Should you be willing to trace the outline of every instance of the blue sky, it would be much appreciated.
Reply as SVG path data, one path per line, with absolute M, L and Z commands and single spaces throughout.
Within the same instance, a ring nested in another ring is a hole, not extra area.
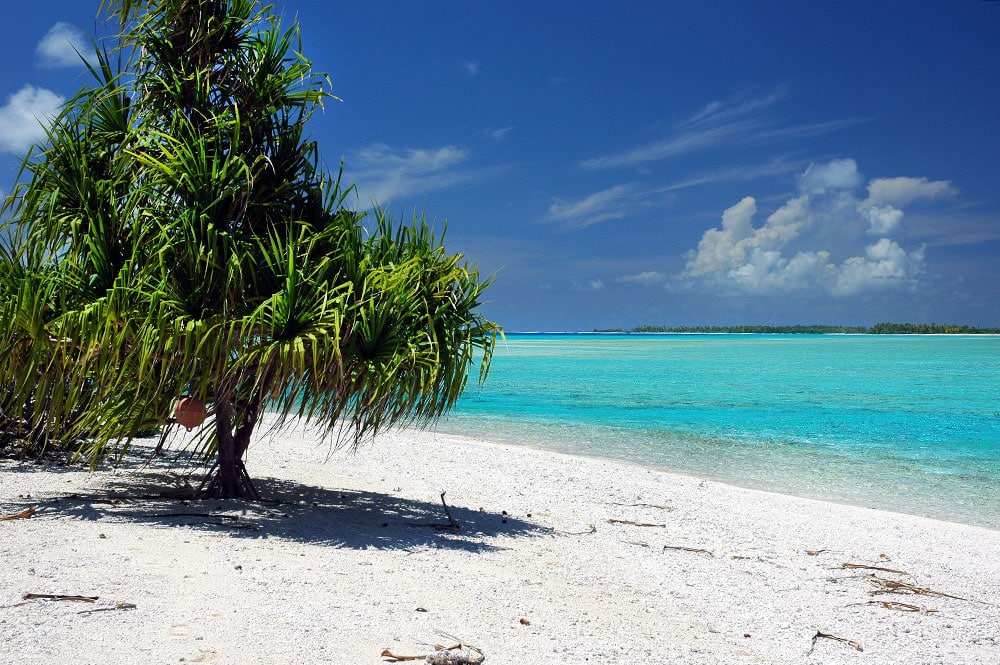
M 642 325 L 825 324 L 870 324 L 881 321 L 936 321 L 1000 327 L 1000 1 L 970 0 L 914 2 L 590 1 L 436 2 L 289 0 L 276 3 L 279 13 L 302 22 L 303 51 L 318 70 L 328 72 L 340 102 L 331 102 L 310 127 L 331 170 L 344 160 L 346 179 L 356 183 L 360 208 L 379 200 L 405 219 L 421 209 L 440 226 L 448 219 L 447 245 L 495 277 L 484 312 L 510 330 L 581 330 Z M 0 74 L 0 191 L 11 192 L 19 159 L 38 132 L 38 119 L 88 80 L 66 45 L 110 31 L 97 17 L 98 0 L 49 0 L 6 7 L 3 34 L 7 62 Z

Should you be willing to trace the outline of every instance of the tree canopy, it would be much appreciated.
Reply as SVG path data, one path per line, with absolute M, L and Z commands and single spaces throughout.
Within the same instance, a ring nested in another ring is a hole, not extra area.
M 477 362 L 484 379 L 499 328 L 478 312 L 487 283 L 460 255 L 449 254 L 423 217 L 397 224 L 384 208 L 367 215 L 348 206 L 350 188 L 325 169 L 316 144 L 307 133 L 308 119 L 331 95 L 329 77 L 315 72 L 301 52 L 297 25 L 284 29 L 279 18 L 256 0 L 104 0 L 100 9 L 121 28 L 116 43 L 99 49 L 93 84 L 80 90 L 49 128 L 47 140 L 25 159 L 19 184 L 5 203 L 0 254 L 0 426 L 18 428 L 35 443 L 71 443 L 93 459 L 127 446 L 135 431 L 166 423 L 179 396 L 187 395 L 208 406 L 195 448 L 216 467 L 203 493 L 215 497 L 257 496 L 243 461 L 263 411 L 315 420 L 340 441 L 357 442 L 393 425 L 429 422 L 453 406 Z

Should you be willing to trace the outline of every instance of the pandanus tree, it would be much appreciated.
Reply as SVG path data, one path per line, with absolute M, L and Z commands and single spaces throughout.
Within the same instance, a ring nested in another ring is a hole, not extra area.
M 20 184 L 6 202 L 2 249 L 0 348 L 1 409 L 40 440 L 72 441 L 93 459 L 127 447 L 134 432 L 169 420 L 179 395 L 207 406 L 207 417 L 195 438 L 195 450 L 214 464 L 201 493 L 211 497 L 257 497 L 243 459 L 265 409 L 276 412 L 279 425 L 294 416 L 316 422 L 339 441 L 357 443 L 387 427 L 431 422 L 453 406 L 477 365 L 484 379 L 499 329 L 478 312 L 487 279 L 446 249 L 422 216 L 407 224 L 395 223 L 383 209 L 365 216 L 347 204 L 350 188 L 323 168 L 316 143 L 306 134 L 309 117 L 330 97 L 328 77 L 314 73 L 299 49 L 297 28 L 284 29 L 273 11 L 254 0 L 105 0 L 101 8 L 120 30 L 116 44 L 98 50 L 93 83 L 79 92 L 49 127 L 47 141 L 25 159 Z

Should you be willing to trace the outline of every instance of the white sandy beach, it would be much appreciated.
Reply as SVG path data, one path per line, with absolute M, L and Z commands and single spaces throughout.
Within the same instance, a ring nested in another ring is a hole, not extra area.
M 154 497 L 183 483 L 182 469 L 161 463 L 135 468 L 141 449 L 118 471 L 36 466 L 0 460 L 0 517 L 38 506 L 34 518 L 0 521 L 0 664 L 211 663 L 380 663 L 383 650 L 414 656 L 459 641 L 481 648 L 487 663 L 999 663 L 1000 644 L 1000 531 L 747 490 L 611 462 L 417 432 L 387 434 L 354 454 L 330 451 L 310 433 L 296 430 L 262 435 L 251 449 L 248 466 L 262 494 L 281 503 L 187 502 Z M 23 598 L 25 594 L 90 595 L 96 602 Z M 449 523 L 440 498 L 442 492 L 460 531 L 434 528 Z M 877 593 L 900 581 L 897 593 Z

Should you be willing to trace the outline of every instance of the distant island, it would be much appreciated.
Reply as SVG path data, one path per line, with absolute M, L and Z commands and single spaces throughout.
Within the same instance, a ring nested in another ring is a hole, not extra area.
M 928 323 L 879 323 L 870 327 L 856 326 L 803 325 L 781 326 L 755 325 L 721 326 L 682 326 L 676 327 L 648 325 L 640 326 L 630 329 L 596 329 L 591 332 L 597 333 L 694 333 L 737 334 L 741 333 L 764 334 L 906 334 L 942 335 L 963 334 L 1000 334 L 1000 328 L 981 328 L 964 325 Z

